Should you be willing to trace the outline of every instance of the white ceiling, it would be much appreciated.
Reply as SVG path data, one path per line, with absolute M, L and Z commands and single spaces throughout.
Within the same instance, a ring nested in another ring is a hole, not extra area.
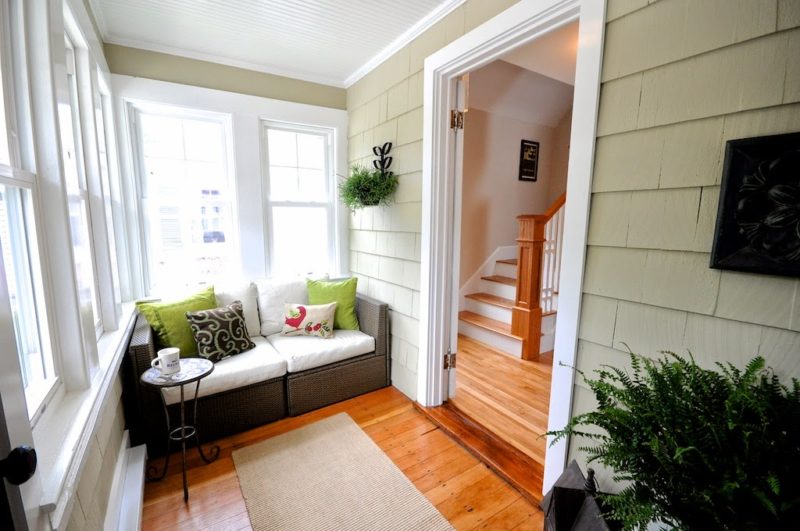
M 130 46 L 253 69 L 338 86 L 348 86 L 414 37 L 465 1 L 463 0 L 147 0 L 89 0 L 106 42 Z
M 522 121 L 540 124 L 555 128 L 571 108 L 573 99 L 573 86 L 536 72 L 528 71 L 499 59 L 469 74 L 468 108 L 475 108 Z
M 504 56 L 502 60 L 572 85 L 575 83 L 575 74 L 578 38 L 578 22 L 576 21 L 546 34 L 523 46 L 513 50 Z

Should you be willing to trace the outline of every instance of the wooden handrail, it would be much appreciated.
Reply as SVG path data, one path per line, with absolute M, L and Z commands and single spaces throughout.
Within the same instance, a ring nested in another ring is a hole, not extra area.
M 523 339 L 522 358 L 526 360 L 538 359 L 541 341 L 542 309 L 541 305 L 543 252 L 545 240 L 545 226 L 563 206 L 566 200 L 566 192 L 556 199 L 544 214 L 523 215 L 517 216 L 519 231 L 517 239 L 518 248 L 517 271 L 517 286 L 514 306 L 512 310 L 512 319 L 511 330 L 513 334 Z
M 566 200 L 566 192 L 555 199 L 555 200 L 545 212 L 543 215 L 549 221 L 561 208 L 565 204 Z

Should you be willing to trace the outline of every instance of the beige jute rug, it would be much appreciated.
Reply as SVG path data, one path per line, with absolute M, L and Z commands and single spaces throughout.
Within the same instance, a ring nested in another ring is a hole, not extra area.
M 233 452 L 233 458 L 252 525 L 255 530 L 360 530 L 369 531 L 392 530 L 418 530 L 423 531 L 453 530 L 452 526 L 347 414 L 343 413 Z

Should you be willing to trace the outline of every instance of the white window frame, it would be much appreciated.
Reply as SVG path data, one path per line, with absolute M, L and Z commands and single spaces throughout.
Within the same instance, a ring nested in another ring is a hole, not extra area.
M 33 389 L 25 388 L 29 419 L 33 426 L 61 386 L 60 356 L 55 333 L 50 324 L 54 318 L 52 300 L 49 290 L 42 234 L 43 223 L 39 198 L 38 179 L 35 170 L 35 158 L 31 126 L 17 120 L 18 113 L 30 115 L 30 103 L 27 93 L 28 81 L 24 42 L 18 28 L 11 25 L 12 16 L 18 22 L 22 22 L 22 3 L 0 1 L 0 56 L 2 76 L 5 123 L 0 126 L 6 128 L 8 135 L 10 166 L 0 163 L 0 183 L 30 191 L 34 222 L 37 229 L 35 239 L 29 239 L 27 243 L 31 255 L 29 265 L 31 269 L 37 315 L 38 332 L 42 350 L 48 351 L 51 358 L 49 368 L 53 373 L 53 377 L 45 382 L 46 388 Z
M 148 211 L 148 195 L 143 148 L 140 141 L 143 137 L 141 127 L 141 114 L 147 114 L 182 119 L 206 121 L 221 124 L 224 135 L 224 166 L 226 170 L 226 182 L 230 199 L 231 217 L 231 256 L 238 264 L 241 254 L 241 245 L 238 220 L 238 206 L 236 189 L 235 170 L 233 164 L 233 147 L 231 118 L 229 114 L 164 104 L 157 104 L 129 101 L 125 108 L 129 128 L 128 132 L 131 149 L 130 155 L 133 163 L 134 187 L 138 206 L 137 229 L 139 240 L 139 248 L 143 250 L 141 262 L 142 275 L 144 280 L 144 295 L 153 295 L 153 244 L 148 236 L 151 232 L 150 220 L 147 215 Z
M 328 239 L 327 260 L 326 271 L 298 271 L 297 274 L 310 273 L 327 273 L 336 276 L 341 273 L 338 270 L 340 266 L 339 251 L 340 246 L 339 225 L 337 221 L 337 183 L 334 168 L 334 130 L 329 127 L 290 123 L 271 120 L 261 120 L 260 147 L 262 157 L 264 220 L 265 245 L 267 250 L 265 266 L 269 276 L 273 276 L 277 273 L 275 265 L 276 250 L 273 232 L 273 207 L 309 207 L 326 209 L 326 227 Z M 325 141 L 325 166 L 326 198 L 325 202 L 315 201 L 295 201 L 287 200 L 273 201 L 270 196 L 271 180 L 268 141 L 268 130 L 278 130 L 296 133 L 306 133 L 322 136 Z

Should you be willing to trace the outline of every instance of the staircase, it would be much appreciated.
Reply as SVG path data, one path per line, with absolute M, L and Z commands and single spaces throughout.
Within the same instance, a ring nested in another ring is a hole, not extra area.
M 520 230 L 517 248 L 500 248 L 489 264 L 483 264 L 481 277 L 467 282 L 468 293 L 464 295 L 459 314 L 459 333 L 487 344 L 512 356 L 527 359 L 535 359 L 539 354 L 553 350 L 558 302 L 558 289 L 563 231 L 563 208 L 566 196 L 562 196 L 542 215 L 519 216 Z M 509 253 L 517 254 L 517 258 L 506 258 Z

